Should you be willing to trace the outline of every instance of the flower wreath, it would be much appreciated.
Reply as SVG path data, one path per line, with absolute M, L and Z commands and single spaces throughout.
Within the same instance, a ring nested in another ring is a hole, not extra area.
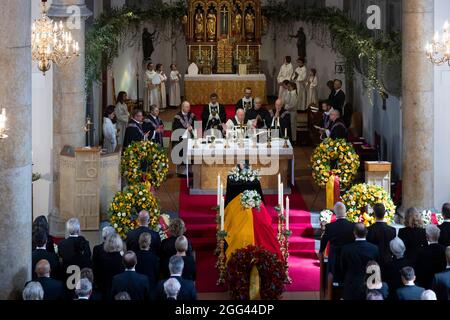
M 169 161 L 167 155 L 159 144 L 149 141 L 138 141 L 132 143 L 124 152 L 121 161 L 121 170 L 124 177 L 128 182 L 130 184 L 136 184 L 148 181 L 151 185 L 153 187 L 157 188 L 166 180 L 169 169 Z
M 339 176 L 341 188 L 348 188 L 356 176 L 360 164 L 359 157 L 356 153 L 352 145 L 348 143 L 345 139 L 335 139 L 327 138 L 315 149 L 311 157 L 312 176 L 317 185 L 324 188 L 331 175 Z M 337 161 L 337 168 L 333 169 L 331 167 L 331 161 Z
M 396 208 L 391 198 L 383 187 L 377 185 L 359 184 L 352 187 L 342 198 L 343 203 L 347 206 L 347 219 L 353 222 L 361 222 L 368 226 L 375 222 L 375 218 L 370 211 L 370 208 L 368 213 L 367 208 L 379 203 L 383 204 L 386 210 L 385 221 L 391 224 L 394 220 L 394 216 Z
M 259 210 L 260 210 L 261 205 L 262 201 L 261 196 L 257 191 L 253 190 L 246 190 L 241 194 L 241 198 L 240 200 L 243 207 L 248 209 L 255 208 Z
M 156 199 L 144 184 L 138 184 L 126 187 L 123 191 L 117 192 L 113 199 L 109 209 L 109 220 L 111 225 L 122 238 L 125 238 L 127 232 L 136 228 L 138 224 L 137 221 L 138 213 L 142 210 L 148 211 L 150 215 L 150 222 L 149 226 L 156 231 L 159 231 L 160 227 L 159 221 L 160 213 L 160 208 Z
M 263 248 L 250 245 L 248 247 L 236 250 L 229 259 L 227 266 L 227 279 L 231 297 L 236 300 L 250 300 L 250 282 L 252 267 L 256 266 L 259 275 L 260 285 L 260 289 L 259 293 L 262 300 L 274 300 L 279 299 L 284 289 L 285 270 L 284 265 L 279 259 L 276 254 L 270 252 Z

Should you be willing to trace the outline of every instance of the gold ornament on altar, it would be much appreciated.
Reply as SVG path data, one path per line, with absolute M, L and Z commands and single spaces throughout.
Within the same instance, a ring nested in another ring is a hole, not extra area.
M 58 24 L 48 17 L 46 4 L 47 0 L 43 0 L 41 4 L 42 9 L 40 18 L 35 20 L 32 25 L 31 38 L 31 52 L 33 61 L 37 62 L 38 68 L 44 74 L 50 69 L 52 61 L 54 63 L 63 65 L 71 62 L 72 58 L 79 56 L 79 43 L 73 39 L 70 31 L 66 31 L 61 20 Z
M 195 37 L 197 41 L 201 41 L 203 39 L 204 27 L 204 20 L 203 15 L 201 12 L 197 12 L 195 16 Z
M 208 40 L 210 41 L 214 41 L 216 37 L 216 17 L 214 13 L 210 12 L 207 16 L 207 32 Z

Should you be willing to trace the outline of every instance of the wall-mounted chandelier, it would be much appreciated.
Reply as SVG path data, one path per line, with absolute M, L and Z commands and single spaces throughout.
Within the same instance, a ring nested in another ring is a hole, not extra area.
M 1 113 L 0 114 L 0 139 L 3 139 L 8 137 L 8 135 L 6 135 L 6 120 L 7 120 L 5 108 L 3 108 Z
M 450 37 L 449 30 L 450 26 L 447 20 L 444 24 L 442 36 L 440 36 L 437 30 L 430 44 L 429 41 L 426 45 L 426 53 L 427 57 L 433 64 L 437 65 L 441 65 L 447 63 L 450 67 Z
M 39 69 L 43 74 L 50 69 L 52 63 L 63 65 L 71 62 L 73 58 L 79 56 L 79 46 L 78 42 L 74 40 L 70 31 L 66 31 L 61 20 L 59 23 L 55 22 L 47 16 L 47 0 L 42 0 L 41 5 L 41 17 L 33 21 L 32 28 L 31 41 L 32 57 L 33 61 L 36 61 Z

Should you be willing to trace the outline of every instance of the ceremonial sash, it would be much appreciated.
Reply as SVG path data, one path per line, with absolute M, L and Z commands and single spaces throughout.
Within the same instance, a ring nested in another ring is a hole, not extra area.
M 137 128 L 139 132 L 142 136 L 143 138 L 145 135 L 143 131 L 140 126 L 136 123 L 129 123 L 127 127 L 130 127 Z

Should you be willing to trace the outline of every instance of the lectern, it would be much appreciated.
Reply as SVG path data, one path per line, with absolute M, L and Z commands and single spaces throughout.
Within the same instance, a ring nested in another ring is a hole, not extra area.
M 367 184 L 373 185 L 377 185 L 382 186 L 389 195 L 391 194 L 391 168 L 392 166 L 390 162 L 370 161 L 365 161 L 365 180 Z

